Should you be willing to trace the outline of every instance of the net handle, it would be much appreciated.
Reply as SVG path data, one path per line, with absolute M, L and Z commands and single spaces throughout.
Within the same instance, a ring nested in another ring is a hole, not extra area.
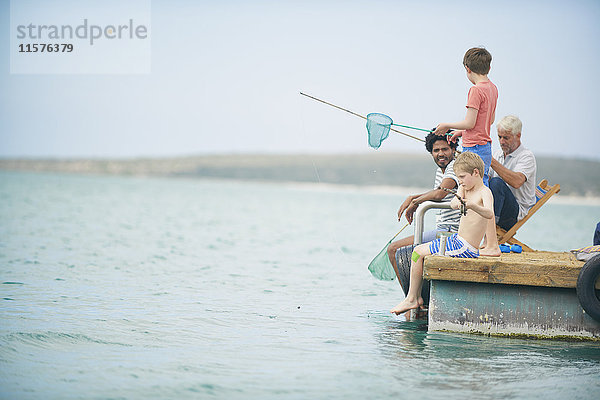
M 410 224 L 411 223 L 407 222 L 392 238 L 391 240 L 390 238 L 390 243 Z
M 344 111 L 361 118 L 365 120 L 367 120 L 366 116 L 361 115 L 349 110 L 333 104 L 302 92 L 300 92 L 300 94 L 307 97 L 317 101 L 338 109 Z M 421 142 L 425 142 L 425 140 L 421 138 L 408 134 L 398 130 L 391 127 L 390 130 L 400 134 L 411 138 L 417 140 Z
M 383 116 L 393 122 L 387 124 L 385 124 L 375 121 L 374 122 L 380 125 L 398 126 L 401 127 L 416 130 L 425 132 L 429 133 L 433 133 L 436 129 L 425 129 L 406 125 L 394 123 L 391 118 L 385 114 L 379 113 L 373 113 L 367 115 L 367 121 L 371 120 L 370 119 L 370 116 L 375 114 L 379 116 Z M 454 129 L 450 129 L 445 135 L 448 136 L 452 136 L 452 132 L 456 131 Z
M 412 129 L 416 130 L 430 133 L 434 131 L 432 130 L 431 130 L 420 128 L 405 125 L 397 124 L 392 124 L 393 126 L 397 126 L 405 128 Z

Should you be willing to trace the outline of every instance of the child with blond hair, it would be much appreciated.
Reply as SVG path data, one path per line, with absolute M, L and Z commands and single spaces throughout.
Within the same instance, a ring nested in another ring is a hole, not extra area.
M 449 237 L 446 244 L 445 255 L 460 258 L 477 258 L 479 254 L 479 245 L 486 231 L 488 221 L 494 217 L 493 208 L 493 197 L 489 188 L 484 185 L 482 175 L 485 167 L 481 157 L 471 152 L 464 152 L 457 157 L 453 167 L 460 184 L 456 194 L 451 203 L 452 208 L 457 209 L 461 208 L 461 204 L 466 211 L 461 217 L 458 232 Z M 439 238 L 431 242 L 422 244 L 416 247 L 412 255 L 409 291 L 405 299 L 390 311 L 397 315 L 412 309 L 417 309 L 423 305 L 423 300 L 421 296 L 421 289 L 423 281 L 423 256 L 439 253 L 441 240 Z

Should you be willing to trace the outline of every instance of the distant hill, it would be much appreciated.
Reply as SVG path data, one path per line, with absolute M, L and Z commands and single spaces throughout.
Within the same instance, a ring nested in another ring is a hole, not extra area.
M 379 185 L 426 187 L 430 185 L 435 167 L 430 156 L 424 155 L 393 153 L 374 153 L 365 154 L 333 155 L 213 155 L 171 158 L 113 159 L 8 159 L 0 160 L 0 169 L 7 170 L 37 171 L 154 176 L 179 176 L 205 178 L 276 181 L 322 182 L 336 184 Z M 561 193 L 565 195 L 592 196 L 600 196 L 600 161 L 545 157 L 538 157 L 537 181 L 546 178 L 553 184 L 558 182 L 561 186 Z

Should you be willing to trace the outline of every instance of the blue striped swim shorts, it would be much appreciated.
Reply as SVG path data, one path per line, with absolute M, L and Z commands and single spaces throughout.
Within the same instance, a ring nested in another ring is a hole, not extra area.
M 479 251 L 471 245 L 463 238 L 455 233 L 447 238 L 445 255 L 452 257 L 461 258 L 475 258 L 479 257 Z M 439 253 L 440 249 L 441 238 L 439 238 L 429 243 L 429 249 L 431 254 Z

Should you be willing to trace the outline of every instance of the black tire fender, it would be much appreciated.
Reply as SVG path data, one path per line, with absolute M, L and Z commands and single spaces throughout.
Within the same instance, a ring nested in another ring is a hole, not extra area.
M 578 298 L 581 305 L 587 314 L 591 316 L 596 321 L 600 322 L 600 299 L 598 295 L 600 291 L 595 289 L 596 282 L 600 275 L 600 255 L 597 255 L 586 262 L 581 269 L 577 281 L 576 289 Z

